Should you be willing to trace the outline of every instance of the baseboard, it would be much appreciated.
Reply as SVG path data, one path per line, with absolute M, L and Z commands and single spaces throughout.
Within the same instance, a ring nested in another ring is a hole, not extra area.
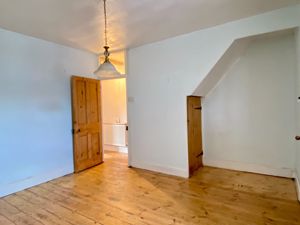
M 209 166 L 226 169 L 234 170 L 239 171 L 256 173 L 275 176 L 290 178 L 294 178 L 294 172 L 292 169 L 286 168 L 272 168 L 267 166 L 255 164 L 238 162 L 234 161 L 218 160 L 211 159 L 206 157 L 204 157 L 204 164 L 205 166 Z
M 136 168 L 143 169 L 147 170 L 161 173 L 170 175 L 186 178 L 190 177 L 188 171 L 183 169 L 170 167 L 166 167 L 164 166 L 151 164 L 143 162 L 132 162 L 131 161 L 130 166 Z
M 1 184 L 0 191 L 0 197 L 2 197 L 15 193 L 34 186 L 41 184 L 60 177 L 73 173 L 73 168 L 67 167 L 65 167 L 57 170 L 31 177 L 29 177 L 20 181 L 13 182 L 8 184 Z
M 294 174 L 294 176 L 296 187 L 298 199 L 299 203 L 300 201 L 300 178 L 298 174 L 297 173 L 296 171 Z
M 128 147 L 126 146 L 122 146 L 108 145 L 104 145 L 104 150 L 113 151 L 124 153 L 128 153 Z

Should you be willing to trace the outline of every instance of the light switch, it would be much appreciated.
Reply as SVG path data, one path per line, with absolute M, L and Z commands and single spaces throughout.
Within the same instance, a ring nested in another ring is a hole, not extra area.
M 135 98 L 130 96 L 128 98 L 128 102 L 134 102 L 135 100 Z

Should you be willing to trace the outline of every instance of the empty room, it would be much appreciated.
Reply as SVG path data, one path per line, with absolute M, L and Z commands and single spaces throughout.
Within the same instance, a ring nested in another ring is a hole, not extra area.
M 257 225 L 300 225 L 300 0 L 77 0 L 0 0 L 0 225 Z

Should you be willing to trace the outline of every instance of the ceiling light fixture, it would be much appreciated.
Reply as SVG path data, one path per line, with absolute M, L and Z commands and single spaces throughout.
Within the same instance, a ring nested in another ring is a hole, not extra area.
M 103 0 L 104 8 L 104 31 L 105 43 L 104 50 L 105 48 L 104 55 L 105 57 L 104 61 L 98 68 L 94 73 L 97 77 L 98 79 L 102 80 L 106 79 L 110 79 L 121 78 L 125 76 L 123 75 L 121 75 L 117 70 L 114 65 L 110 62 L 109 57 L 110 54 L 108 50 L 109 49 L 107 35 L 107 19 L 106 4 L 106 0 Z

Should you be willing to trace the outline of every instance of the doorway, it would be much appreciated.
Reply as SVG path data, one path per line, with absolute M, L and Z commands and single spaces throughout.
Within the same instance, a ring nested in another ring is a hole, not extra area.
M 103 141 L 104 161 L 107 159 L 111 160 L 113 157 L 116 160 L 122 159 L 127 161 L 128 150 L 127 131 L 128 133 L 127 116 L 127 89 L 126 78 L 119 78 L 117 79 L 101 80 L 101 95 L 102 115 Z M 125 66 L 126 52 L 124 51 L 120 51 L 116 52 L 112 52 L 110 55 L 110 60 L 121 74 L 125 74 L 126 70 Z M 100 56 L 99 62 L 102 63 L 105 57 Z
M 106 80 L 102 80 L 73 76 L 72 79 L 72 103 L 73 125 L 74 167 L 75 172 L 79 172 L 102 163 L 108 159 L 110 162 L 115 156 L 116 160 L 128 161 L 128 147 L 127 134 L 128 130 L 127 121 L 127 105 L 126 82 L 126 78 L 122 78 Z M 125 52 L 111 54 L 111 61 L 123 75 L 125 72 Z
M 188 136 L 188 152 L 189 172 L 189 176 L 190 176 L 201 167 L 203 166 L 202 157 L 203 157 L 202 138 L 202 132 L 201 111 L 202 110 L 201 103 L 201 97 L 197 96 L 188 96 L 187 99 L 187 114 Z
M 112 151 L 121 153 L 126 154 L 128 153 L 128 148 L 127 133 L 128 129 L 127 122 L 127 111 L 126 82 L 126 78 L 119 78 L 121 79 L 105 80 L 101 81 L 101 88 L 102 110 L 102 118 L 103 136 L 103 140 L 104 152 L 108 151 L 108 152 Z
M 74 168 L 75 172 L 79 172 L 102 163 L 107 157 L 111 162 L 112 158 L 127 160 L 128 149 L 127 144 L 127 133 L 128 129 L 127 122 L 126 89 L 126 79 L 124 78 L 111 80 L 100 81 L 96 79 L 87 78 L 83 77 L 73 76 L 71 81 L 72 87 L 72 118 L 73 127 L 72 131 L 73 135 L 74 157 Z

